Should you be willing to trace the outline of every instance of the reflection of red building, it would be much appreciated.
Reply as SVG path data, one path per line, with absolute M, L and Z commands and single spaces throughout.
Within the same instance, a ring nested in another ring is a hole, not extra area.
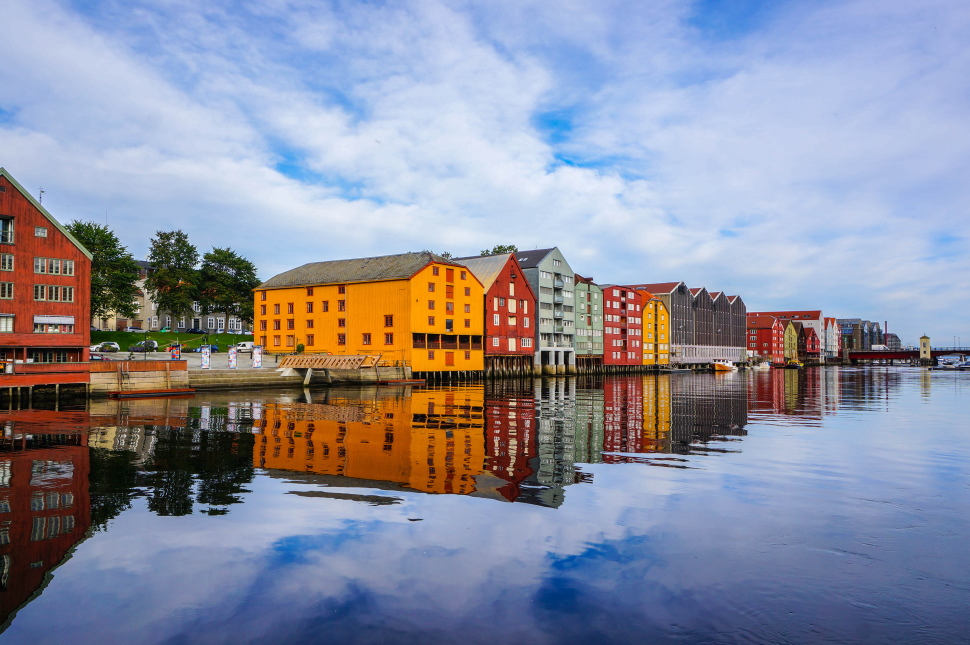
M 15 612 L 47 583 L 49 572 L 61 563 L 76 544 L 83 539 L 90 525 L 89 472 L 89 455 L 85 431 L 70 427 L 70 421 L 63 413 L 39 411 L 18 411 L 0 415 L 3 435 L 0 439 L 0 591 L 0 619 L 4 627 Z M 61 426 L 60 431 L 44 431 L 44 425 L 52 427 Z
M 603 365 L 642 365 L 642 294 L 631 288 L 614 285 L 602 285 L 604 305 L 604 352 Z
M 520 396 L 505 395 L 498 397 L 485 399 L 485 440 L 486 470 L 499 479 L 506 483 L 497 485 L 495 489 L 501 496 L 510 501 L 515 501 L 520 495 L 522 482 L 534 472 L 529 463 L 537 454 L 535 408 L 535 401 L 533 396 Z
M 604 381 L 603 389 L 604 401 L 604 453 L 641 453 L 651 451 L 654 447 L 653 441 L 648 447 L 644 429 L 644 416 L 643 383 L 641 377 L 616 377 Z M 626 458 L 617 455 L 603 454 L 604 463 L 624 462 Z

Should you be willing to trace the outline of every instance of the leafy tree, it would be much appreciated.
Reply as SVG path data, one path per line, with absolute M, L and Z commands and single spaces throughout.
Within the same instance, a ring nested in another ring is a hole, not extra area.
M 114 313 L 120 317 L 131 318 L 136 317 L 138 309 L 135 300 L 138 293 L 136 282 L 139 276 L 139 268 L 133 256 L 106 225 L 75 220 L 66 225 L 66 229 L 92 253 L 91 282 L 91 318 L 104 318 Z
M 514 253 L 519 251 L 516 245 L 496 245 L 490 250 L 486 249 L 481 251 L 481 256 L 486 256 L 499 254 Z
M 193 301 L 197 300 L 198 270 L 199 255 L 195 246 L 190 243 L 186 234 L 180 230 L 174 231 L 158 231 L 151 241 L 148 259 L 153 268 L 146 280 L 146 287 L 160 310 L 170 311 L 175 318 L 191 313 Z
M 199 274 L 199 299 L 205 314 L 214 311 L 224 312 L 228 316 L 233 315 L 251 323 L 254 316 L 253 289 L 261 283 L 256 274 L 256 266 L 230 249 L 214 247 L 211 252 L 207 252 L 204 256 Z

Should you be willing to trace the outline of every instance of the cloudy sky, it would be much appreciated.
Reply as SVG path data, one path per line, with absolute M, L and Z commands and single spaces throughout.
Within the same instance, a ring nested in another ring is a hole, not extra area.
M 94 1 L 6 0 L 0 32 L 0 163 L 62 220 L 106 221 L 139 259 L 156 230 L 183 229 L 201 250 L 228 245 L 255 262 L 263 279 L 304 262 L 429 249 L 465 256 L 504 242 L 527 248 L 560 246 L 574 270 L 604 282 L 673 281 L 741 295 L 750 309 L 820 308 L 828 315 L 884 321 L 908 343 L 927 332 L 937 344 L 970 343 L 966 204 L 970 203 L 970 4 L 956 0 L 866 0 L 765 2 L 744 0 L 397 2 L 118 0 Z

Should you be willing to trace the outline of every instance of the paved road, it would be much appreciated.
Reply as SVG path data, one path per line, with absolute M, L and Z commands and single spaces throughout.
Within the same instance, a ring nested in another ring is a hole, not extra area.
M 211 355 L 210 369 L 228 369 L 228 352 L 219 352 Z M 201 369 L 202 354 L 198 353 L 183 352 L 181 358 L 186 361 L 189 370 Z M 135 353 L 130 360 L 170 360 L 168 352 L 149 352 L 147 353 Z M 239 353 L 237 357 L 237 369 L 252 369 L 252 355 L 247 353 Z M 129 352 L 92 352 L 92 355 L 100 354 L 113 361 L 128 360 Z M 276 369 L 276 357 L 263 355 L 263 369 Z

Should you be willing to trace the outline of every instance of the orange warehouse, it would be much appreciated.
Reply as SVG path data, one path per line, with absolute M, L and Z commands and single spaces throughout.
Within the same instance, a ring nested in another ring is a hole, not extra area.
M 416 373 L 464 371 L 481 371 L 483 367 L 484 293 L 483 285 L 468 268 L 427 251 L 395 255 L 309 263 L 277 275 L 255 289 L 255 340 L 270 353 L 292 353 L 302 344 L 307 353 L 328 353 L 338 355 L 379 355 L 388 361 L 403 361 Z

